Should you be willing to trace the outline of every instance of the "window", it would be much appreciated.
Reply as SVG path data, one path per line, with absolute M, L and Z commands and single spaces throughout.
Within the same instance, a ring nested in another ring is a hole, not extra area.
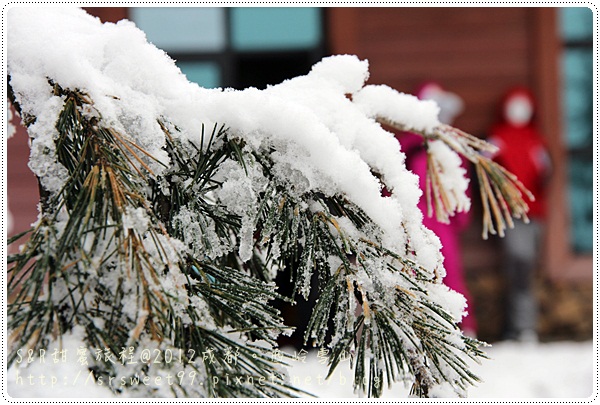
M 187 78 L 205 87 L 227 87 L 242 88 L 252 86 L 262 88 L 288 78 L 307 73 L 312 65 L 324 55 L 324 45 L 321 9 L 308 7 L 285 7 L 281 8 L 261 7 L 218 8 L 210 7 L 176 7 L 164 8 L 142 7 L 130 9 L 130 17 L 146 34 L 150 41 L 173 57 Z
M 568 157 L 568 189 L 571 223 L 571 232 L 570 239 L 573 250 L 578 253 L 591 253 L 593 248 L 593 82 L 593 14 L 590 9 L 582 7 L 559 8 L 559 22 L 560 36 L 563 42 L 563 50 L 561 58 L 563 93 L 563 106 L 565 127 L 563 131 Z

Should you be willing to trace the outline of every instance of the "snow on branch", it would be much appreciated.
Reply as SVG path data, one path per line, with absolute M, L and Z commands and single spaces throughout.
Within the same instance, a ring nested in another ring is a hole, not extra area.
M 205 89 L 189 82 L 165 53 L 146 41 L 144 34 L 128 21 L 104 24 L 76 8 L 12 8 L 8 12 L 8 69 L 11 96 L 31 139 L 30 166 L 45 192 L 42 213 L 21 253 L 11 258 L 11 289 L 19 291 L 9 309 L 9 327 L 13 332 L 11 348 L 42 347 L 54 331 L 83 326 L 86 346 L 104 342 L 116 350 L 121 345 L 205 349 L 207 344 L 241 354 L 240 365 L 195 363 L 188 366 L 208 383 L 194 392 L 176 391 L 174 395 L 227 396 L 293 396 L 299 392 L 286 384 L 278 362 L 267 359 L 264 348 L 276 348 L 276 337 L 288 330 L 270 303 L 272 299 L 309 295 L 313 273 L 322 280 L 305 341 L 332 348 L 331 373 L 345 352 L 355 353 L 355 388 L 372 396 L 382 395 L 378 381 L 409 381 L 415 395 L 428 396 L 434 387 L 449 384 L 456 395 L 464 395 L 467 386 L 478 380 L 466 363 L 484 356 L 475 340 L 463 336 L 457 326 L 464 312 L 465 299 L 442 284 L 444 270 L 439 239 L 425 227 L 417 204 L 422 194 L 416 176 L 405 168 L 405 158 L 395 138 L 382 124 L 422 134 L 429 147 L 430 184 L 427 191 L 441 220 L 470 207 L 458 153 L 475 163 L 484 191 L 486 233 L 527 212 L 517 180 L 481 155 L 488 144 L 437 121 L 438 106 L 386 87 L 367 85 L 368 63 L 348 54 L 324 58 L 307 74 L 261 90 Z M 261 378 L 270 373 L 279 379 L 265 388 L 211 386 L 208 382 L 233 371 Z M 273 283 L 279 268 L 293 265 L 294 296 L 279 297 Z M 99 368 L 108 376 L 136 373 L 161 374 L 161 369 Z M 23 315 L 35 326 L 25 329 Z M 389 197 L 381 195 L 384 186 L 392 193 Z M 102 328 L 118 331 L 109 337 Z M 332 321 L 331 337 L 325 332 Z M 45 288 L 44 279 L 55 287 Z
M 428 153 L 428 176 L 426 189 L 430 217 L 434 206 L 437 220 L 446 223 L 455 212 L 467 211 L 470 207 L 470 201 L 466 194 L 468 180 L 457 154 L 464 157 L 475 165 L 484 210 L 483 219 L 483 237 L 487 240 L 488 233 L 504 235 L 504 229 L 513 227 L 513 217 L 528 221 L 527 214 L 529 208 L 525 200 L 533 201 L 534 197 L 520 182 L 516 177 L 491 160 L 488 156 L 496 151 L 495 146 L 471 135 L 438 121 L 439 108 L 435 102 L 430 100 L 419 100 L 414 96 L 401 93 L 384 85 L 375 86 L 369 85 L 360 90 L 353 98 L 366 114 L 381 123 L 401 131 L 409 131 L 419 134 L 425 139 Z

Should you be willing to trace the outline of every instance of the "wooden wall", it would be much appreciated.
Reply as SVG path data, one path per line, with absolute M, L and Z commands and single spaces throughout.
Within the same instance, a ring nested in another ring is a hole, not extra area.
M 31 224 L 37 219 L 37 204 L 39 200 L 38 184 L 36 178 L 28 167 L 29 155 L 28 135 L 24 129 L 19 123 L 19 118 L 15 117 L 13 121 L 14 125 L 18 128 L 18 132 L 6 142 L 7 152 L 7 157 L 6 168 L 7 172 L 6 181 L 8 205 L 12 220 L 12 225 L 11 229 L 7 229 L 7 236 L 11 236 L 29 229 Z M 15 112 L 13 116 L 17 116 Z
M 412 93 L 419 84 L 428 80 L 435 80 L 462 97 L 465 102 L 465 113 L 454 123 L 463 129 L 480 136 L 486 134 L 493 121 L 497 102 L 501 94 L 510 86 L 517 84 L 533 85 L 531 70 L 532 37 L 530 31 L 532 16 L 529 8 L 427 8 L 382 7 L 378 8 L 335 8 L 330 10 L 328 21 L 331 34 L 330 49 L 331 53 L 352 53 L 369 60 L 371 69 L 370 83 L 384 83 L 404 92 Z

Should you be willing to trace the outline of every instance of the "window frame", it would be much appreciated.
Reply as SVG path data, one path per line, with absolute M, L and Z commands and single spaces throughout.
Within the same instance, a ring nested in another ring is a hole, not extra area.
M 315 63 L 326 54 L 326 50 L 327 34 L 325 22 L 326 18 L 324 8 L 319 7 L 320 21 L 320 39 L 314 47 L 304 49 L 300 48 L 287 49 L 274 49 L 238 50 L 234 49 L 232 41 L 232 13 L 233 7 L 223 6 L 224 12 L 224 25 L 225 33 L 224 42 L 225 44 L 222 50 L 208 51 L 173 51 L 165 50 L 171 58 L 177 61 L 184 62 L 212 62 L 219 66 L 220 72 L 220 82 L 219 87 L 225 88 L 230 87 L 237 88 L 237 78 L 239 77 L 237 69 L 239 59 L 246 57 L 259 57 L 262 55 L 276 56 L 284 58 L 287 54 L 291 56 L 301 54 L 305 54 L 308 60 Z
M 533 72 L 539 104 L 541 130 L 547 137 L 549 150 L 553 163 L 553 171 L 548 198 L 549 208 L 544 242 L 543 265 L 545 272 L 550 279 L 560 281 L 593 281 L 593 253 L 586 254 L 574 252 L 571 242 L 571 225 L 570 210 L 567 193 L 568 187 L 568 151 L 564 137 L 563 114 L 560 101 L 562 85 L 560 64 L 563 42 L 559 36 L 558 25 L 558 8 L 534 8 L 533 13 L 533 39 L 534 59 Z

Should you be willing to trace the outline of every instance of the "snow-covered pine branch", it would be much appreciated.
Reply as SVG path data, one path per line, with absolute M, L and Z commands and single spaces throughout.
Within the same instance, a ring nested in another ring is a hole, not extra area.
M 128 366 L 95 361 L 95 377 L 145 375 L 194 371 L 205 385 L 168 390 L 145 386 L 112 387 L 115 392 L 130 395 L 245 396 L 282 396 L 299 394 L 287 384 L 279 363 L 268 356 L 286 327 L 269 302 L 277 296 L 273 279 L 282 266 L 293 266 L 295 294 L 309 295 L 313 273 L 320 274 L 319 298 L 305 336 L 310 343 L 330 346 L 332 371 L 345 353 L 354 353 L 355 389 L 372 396 L 380 396 L 385 382 L 409 381 L 415 395 L 429 396 L 446 383 L 460 396 L 478 378 L 469 371 L 469 361 L 483 356 L 477 341 L 463 336 L 457 326 L 466 308 L 463 297 L 445 287 L 439 239 L 423 225 L 417 202 L 421 196 L 416 175 L 408 172 L 394 136 L 381 126 L 382 122 L 421 133 L 430 144 L 438 180 L 446 215 L 469 208 L 464 173 L 458 169 L 457 150 L 476 162 L 485 144 L 437 122 L 437 106 L 380 86 L 366 86 L 368 63 L 350 55 L 328 57 L 314 66 L 310 73 L 262 90 L 205 89 L 188 82 L 166 53 L 147 43 L 144 34 L 128 21 L 104 24 L 76 8 L 16 8 L 8 11 L 8 69 L 12 99 L 32 140 L 30 166 L 45 191 L 39 219 L 20 253 L 10 257 L 9 292 L 16 292 L 8 310 L 12 353 L 21 348 L 43 348 L 73 328 L 86 348 L 106 347 L 114 356 L 124 347 L 135 353 L 150 348 L 238 353 L 237 362 L 208 363 L 197 357 L 184 366 Z M 274 378 L 268 385 L 233 387 L 213 382 L 224 374 Z M 334 326 L 329 339 L 325 333 L 332 318 Z M 381 195 L 383 185 L 392 193 L 388 198 Z M 502 193 L 489 193 L 502 201 Z

